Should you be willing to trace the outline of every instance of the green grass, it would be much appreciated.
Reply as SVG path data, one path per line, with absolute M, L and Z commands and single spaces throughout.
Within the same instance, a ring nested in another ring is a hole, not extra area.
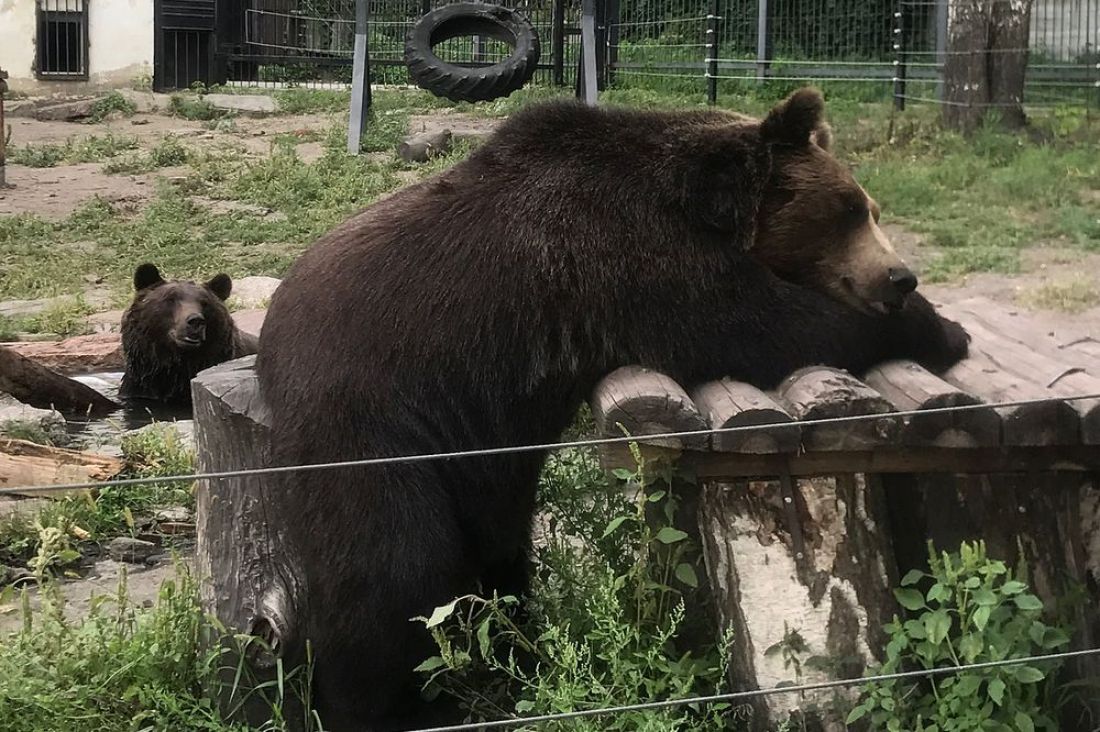
M 8 638 L 0 637 L 0 727 L 21 732 L 121 732 L 141 730 L 178 730 L 182 732 L 243 732 L 243 728 L 224 724 L 212 704 L 203 694 L 203 686 L 212 683 L 222 661 L 217 650 L 207 650 L 201 639 L 211 630 L 197 602 L 197 581 L 180 566 L 176 578 L 162 584 L 154 609 L 147 611 L 134 606 L 128 601 L 124 579 L 115 597 L 98 598 L 89 617 L 74 622 L 64 618 L 62 593 L 51 584 L 39 593 L 41 609 L 32 614 L 25 599 L 23 628 Z M 0 603 L 18 608 L 18 599 L 11 591 Z
M 31 564 L 41 553 L 44 545 L 43 532 L 48 529 L 63 538 L 57 540 L 63 552 L 76 551 L 66 556 L 68 561 L 51 563 L 61 569 L 79 558 L 82 544 L 86 542 L 103 542 L 116 536 L 132 534 L 136 529 L 136 520 L 150 516 L 159 508 L 180 506 L 192 509 L 194 503 L 191 485 L 178 483 L 153 483 L 139 486 L 105 487 L 94 493 L 82 492 L 49 500 L 37 514 L 16 514 L 0 519 L 0 564 Z M 190 449 L 183 445 L 174 429 L 165 424 L 124 437 L 122 448 L 125 468 L 121 477 L 148 478 L 191 473 L 194 469 L 194 457 Z
M 117 136 L 109 132 L 102 136 L 94 135 L 82 138 L 71 138 L 62 144 L 50 144 L 14 146 L 8 151 L 8 162 L 13 164 L 39 168 L 53 167 L 60 165 L 101 162 L 137 148 L 138 142 L 137 138 L 130 136 Z
M 1100 291 L 1096 278 L 1083 275 L 1078 275 L 1064 280 L 1049 282 L 1027 291 L 1021 295 L 1020 300 L 1029 307 L 1066 312 L 1076 314 L 1100 305 Z
M 113 159 L 104 165 L 104 171 L 110 174 L 136 174 L 147 173 L 160 168 L 184 165 L 188 161 L 190 154 L 188 148 L 172 135 L 168 135 L 150 150 L 132 155 Z
M 71 336 L 82 335 L 88 332 L 87 316 L 94 311 L 80 295 L 76 297 L 55 303 L 38 315 L 21 318 L 0 317 L 0 341 L 13 340 L 19 333 L 40 334 L 51 334 L 66 338 Z
M 136 113 L 136 106 L 120 93 L 112 90 L 108 95 L 98 98 L 93 105 L 88 119 L 88 123 L 97 123 L 102 121 L 112 113 L 117 112 L 124 116 L 129 117 Z

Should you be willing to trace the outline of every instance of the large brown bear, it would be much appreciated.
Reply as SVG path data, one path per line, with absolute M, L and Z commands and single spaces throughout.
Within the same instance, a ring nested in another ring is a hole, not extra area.
M 859 372 L 884 359 L 907 356 L 940 371 L 966 355 L 968 338 L 959 326 L 938 317 L 876 226 L 877 208 L 827 150 L 821 95 L 802 89 L 759 122 L 713 111 L 657 112 L 546 103 L 516 114 L 462 164 L 365 209 L 324 237 L 297 262 L 273 298 L 257 360 L 261 387 L 273 412 L 275 461 L 283 465 L 552 442 L 602 376 L 621 365 L 640 364 L 669 374 L 687 386 L 726 375 L 768 388 L 799 367 L 823 363 Z M 290 474 L 280 491 L 289 552 L 304 585 L 298 637 L 288 640 L 291 661 L 300 660 L 307 637 L 315 651 L 316 701 L 324 724 L 334 730 L 385 730 L 424 723 L 415 701 L 413 667 L 433 651 L 428 633 L 410 619 L 471 590 L 520 594 L 527 588 L 529 532 L 542 453 L 518 454 Z
M 190 382 L 199 371 L 232 359 L 256 353 L 258 338 L 237 329 L 224 301 L 230 296 L 233 281 L 227 274 L 219 274 L 203 284 L 179 280 L 165 281 L 155 265 L 146 263 L 137 267 L 134 274 L 135 297 L 122 316 L 121 330 L 124 359 L 124 371 L 119 395 L 128 400 L 146 400 L 177 405 L 189 405 L 191 400 Z

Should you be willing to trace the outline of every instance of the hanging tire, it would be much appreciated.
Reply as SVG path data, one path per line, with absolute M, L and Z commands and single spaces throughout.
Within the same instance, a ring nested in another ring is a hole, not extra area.
M 506 97 L 523 86 L 534 75 L 540 55 L 540 42 L 536 31 L 526 17 L 512 10 L 500 6 L 477 2 L 460 2 L 439 8 L 421 17 L 408 32 L 405 45 L 405 62 L 411 78 L 417 85 L 438 96 L 455 101 L 477 102 Z M 445 62 L 434 53 L 434 47 L 452 38 L 475 35 L 490 38 L 507 44 L 513 50 L 507 59 L 489 66 L 469 67 Z

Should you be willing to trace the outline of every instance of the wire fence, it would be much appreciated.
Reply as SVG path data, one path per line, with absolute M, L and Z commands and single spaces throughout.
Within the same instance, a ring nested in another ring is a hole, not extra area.
M 944 72 L 954 60 L 980 64 L 989 59 L 1017 56 L 1026 68 L 1023 102 L 1031 106 L 1100 105 L 1100 0 L 1032 0 L 1027 30 L 1014 47 L 952 42 L 958 8 L 964 1 L 989 13 L 1006 0 L 601 0 L 596 4 L 602 84 L 706 94 L 713 100 L 722 95 L 759 91 L 762 85 L 780 86 L 775 94 L 808 81 L 862 100 L 924 101 L 997 107 L 1004 102 L 975 97 L 961 102 L 945 95 Z M 350 82 L 355 0 L 245 0 L 239 42 L 230 58 L 230 79 L 244 85 L 343 85 Z M 533 84 L 573 84 L 579 57 L 580 0 L 498 0 L 529 18 L 539 35 L 543 53 Z M 403 61 L 404 36 L 420 16 L 450 0 L 369 0 L 371 79 L 374 84 L 409 84 Z M 506 45 L 486 38 L 466 37 L 446 41 L 435 49 L 444 60 L 462 65 L 490 64 L 507 56 Z

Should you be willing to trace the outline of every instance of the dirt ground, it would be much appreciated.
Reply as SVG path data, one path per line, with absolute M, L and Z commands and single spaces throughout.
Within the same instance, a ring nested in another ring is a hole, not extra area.
M 337 118 L 328 114 L 283 115 L 264 118 L 237 117 L 226 129 L 146 111 L 127 118 L 108 119 L 96 124 L 46 121 L 20 117 L 10 118 L 12 145 L 61 144 L 86 137 L 111 135 L 137 138 L 140 150 L 148 150 L 170 134 L 192 145 L 234 145 L 256 156 L 268 152 L 275 135 L 291 133 L 306 135 L 325 131 Z M 153 197 L 158 179 L 180 177 L 186 169 L 166 168 L 144 175 L 107 175 L 99 162 L 44 168 L 9 165 L 7 178 L 15 187 L 0 191 L 0 215 L 31 213 L 51 219 L 63 218 L 97 194 L 136 213 Z M 1085 273 L 1100 273 L 1100 255 L 1041 248 L 1024 251 L 1024 270 L 1018 275 L 978 274 L 947 284 L 924 284 L 923 291 L 936 301 L 946 303 L 977 296 L 1028 308 L 1026 294 L 1045 285 L 1056 284 Z M 492 128 L 498 121 L 442 109 L 431 113 L 410 116 L 409 133 L 434 132 L 448 127 L 456 136 L 483 134 Z M 886 229 L 897 247 L 918 272 L 929 254 L 919 235 L 890 224 Z M 1074 315 L 1049 309 L 1036 313 L 1053 324 L 1070 322 L 1100 334 L 1100 306 Z M 308 141 L 297 145 L 298 156 L 305 162 L 313 162 L 324 153 L 320 142 Z M 213 208 L 224 207 L 226 202 L 196 200 Z

